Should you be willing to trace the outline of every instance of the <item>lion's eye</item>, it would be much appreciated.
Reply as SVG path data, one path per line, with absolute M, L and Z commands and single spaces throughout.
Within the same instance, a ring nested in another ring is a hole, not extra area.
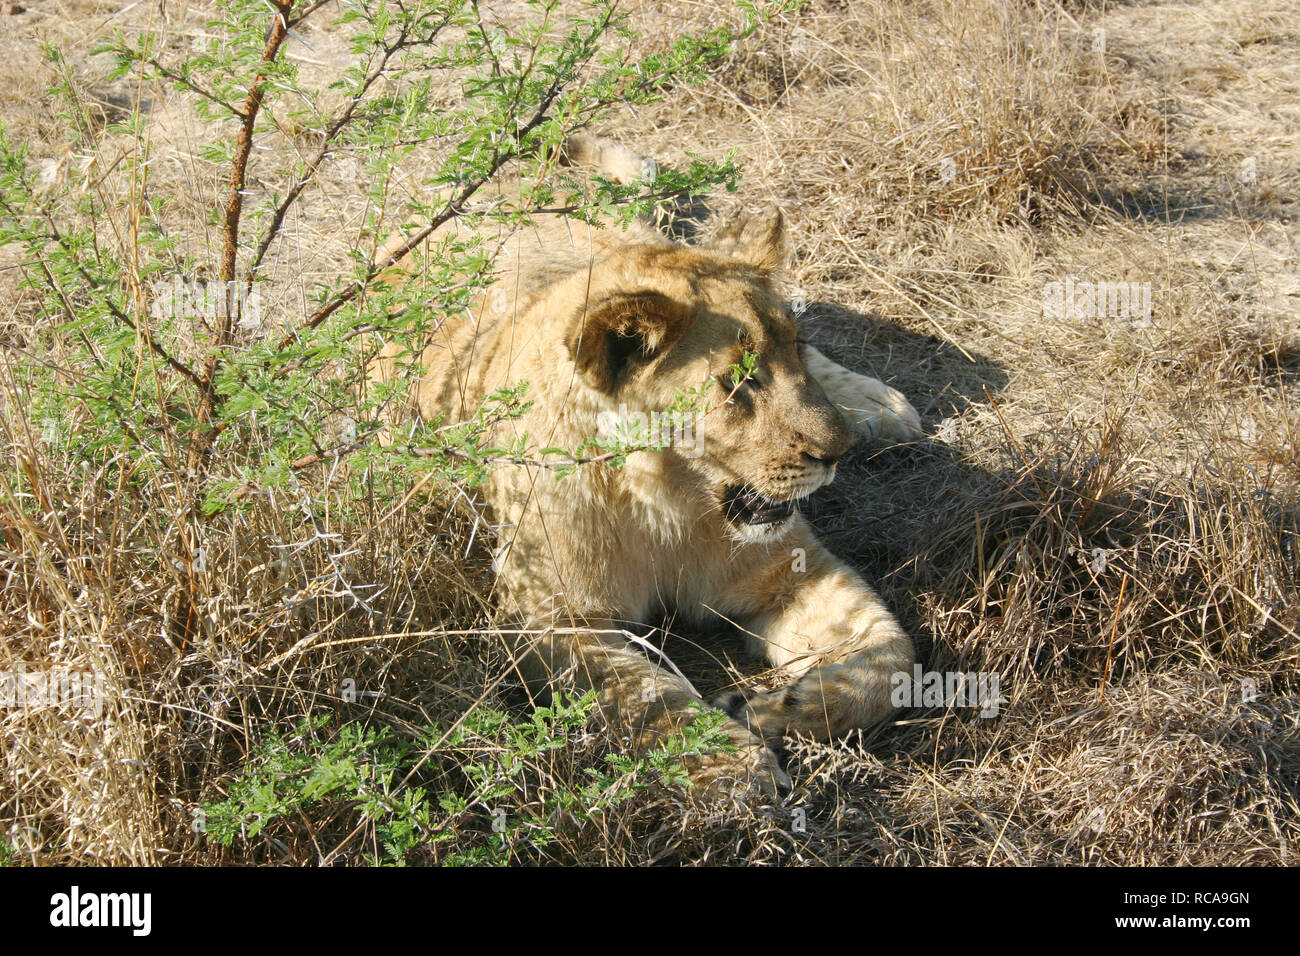
M 754 375 L 738 379 L 729 372 L 715 377 L 715 382 L 728 393 L 742 394 L 749 391 L 756 391 L 762 389 L 762 382 Z

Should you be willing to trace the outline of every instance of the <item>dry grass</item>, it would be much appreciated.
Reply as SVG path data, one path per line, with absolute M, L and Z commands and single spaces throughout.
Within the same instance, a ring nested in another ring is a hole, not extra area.
M 834 359 L 887 380 L 912 397 L 934 437 L 921 447 L 855 454 L 813 514 L 832 547 L 864 570 L 918 636 L 928 668 L 997 672 L 1005 702 L 995 720 L 960 709 L 918 710 L 860 740 L 789 744 L 795 792 L 784 806 L 700 806 L 678 790 L 659 789 L 597 821 L 561 820 L 548 850 L 514 849 L 515 859 L 584 862 L 1237 865 L 1295 863 L 1300 833 L 1300 346 L 1296 238 L 1300 105 L 1294 69 L 1300 8 L 1284 0 L 1139 5 L 815 0 L 743 46 L 707 83 L 616 121 L 619 139 L 668 163 L 734 152 L 746 171 L 738 194 L 714 198 L 719 215 L 762 201 L 783 205 L 796 232 L 789 287 L 808 297 L 813 337 Z M 182 645 L 167 614 L 182 576 L 158 558 L 172 534 L 177 490 L 164 478 L 125 486 L 67 463 L 27 416 L 22 363 L 35 303 L 0 290 L 0 432 L 6 460 L 0 488 L 0 670 L 58 666 L 104 674 L 111 703 L 94 722 L 51 710 L 0 712 L 0 814 L 11 841 L 43 863 L 349 862 L 365 851 L 345 814 L 306 818 L 226 852 L 196 838 L 189 827 L 197 803 L 218 797 L 257 740 L 323 708 L 399 730 L 452 725 L 477 701 L 525 712 L 488 627 L 492 618 L 489 535 L 458 498 L 385 511 L 318 487 L 310 521 L 294 499 L 271 498 L 209 525 L 199 636 Z M 53 125 L 30 102 L 45 81 L 31 36 L 75 41 L 88 89 L 113 103 L 79 25 L 40 9 L 0 24 L 17 42 L 0 111 L 40 157 L 63 163 Z M 365 206 L 342 173 L 311 194 L 273 276 L 322 280 L 341 267 Z M 181 202 L 171 211 L 178 233 L 201 250 L 209 198 L 220 195 L 220 172 L 185 151 L 203 133 L 162 102 L 152 120 Z M 1044 317 L 1044 285 L 1067 280 L 1150 283 L 1150 320 Z M 506 807 L 516 815 L 579 780 L 615 744 L 595 725 L 571 747 L 536 761 Z M 702 666 L 701 690 L 756 678 L 731 634 L 670 635 L 673 659 Z M 714 5 L 642 2 L 632 12 L 651 42 L 711 22 Z M 467 753 L 432 753 L 419 782 L 433 790 L 462 788 Z M 347 677 L 383 695 L 341 705 L 337 689 Z M 333 40 L 313 34 L 315 69 L 328 71 Z M 456 836 L 471 843 L 486 817 Z M 117 8 L 86 6 L 102 22 Z M 293 315 L 292 295 L 271 310 Z

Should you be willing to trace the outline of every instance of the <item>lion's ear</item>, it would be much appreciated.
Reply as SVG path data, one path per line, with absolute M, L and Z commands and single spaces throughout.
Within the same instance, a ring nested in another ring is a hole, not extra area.
M 769 274 L 783 269 L 786 263 L 787 251 L 784 218 L 779 209 L 773 208 L 765 212 L 740 216 L 724 227 L 712 244 L 713 248 L 742 260 Z
M 627 294 L 616 294 L 591 305 L 577 314 L 568 333 L 567 344 L 579 371 L 593 388 L 612 394 L 636 365 L 643 364 L 680 337 L 687 321 L 687 310 L 683 305 L 660 293 L 646 291 Z

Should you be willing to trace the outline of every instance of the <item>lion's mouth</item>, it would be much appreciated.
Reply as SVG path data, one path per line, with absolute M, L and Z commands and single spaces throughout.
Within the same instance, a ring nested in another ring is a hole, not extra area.
M 795 501 L 791 499 L 775 499 L 749 488 L 741 486 L 733 486 L 725 492 L 723 499 L 723 508 L 727 519 L 735 525 L 765 525 L 780 522 L 790 517 L 795 512 Z

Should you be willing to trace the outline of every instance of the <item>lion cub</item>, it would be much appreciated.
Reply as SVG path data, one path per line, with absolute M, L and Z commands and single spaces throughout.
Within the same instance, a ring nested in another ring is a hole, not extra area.
M 807 343 L 772 279 L 787 257 L 780 212 L 741 217 L 705 247 L 677 244 L 646 223 L 598 229 L 560 215 L 538 216 L 528 229 L 488 237 L 502 244 L 497 280 L 472 313 L 434 328 L 418 361 L 427 370 L 413 391 L 413 414 L 455 421 L 472 414 L 494 389 L 527 380 L 530 409 L 521 419 L 500 423 L 498 440 L 526 436 L 530 448 L 576 448 L 616 415 L 662 413 L 689 389 L 701 394 L 689 441 L 630 454 L 622 468 L 588 464 L 562 479 L 540 466 L 501 467 L 492 472 L 487 497 L 502 540 L 497 563 L 504 613 L 530 633 L 517 639 L 517 664 L 531 688 L 540 693 L 562 681 L 597 690 L 602 710 L 634 747 L 644 747 L 695 719 L 698 697 L 688 681 L 629 642 L 623 629 L 669 609 L 702 622 L 735 621 L 788 682 L 775 690 L 727 695 L 713 703 L 727 712 L 733 753 L 699 757 L 692 770 L 698 782 L 742 778 L 774 789 L 789 785 L 769 742 L 794 731 L 824 738 L 878 722 L 890 713 L 891 674 L 910 670 L 915 654 L 909 638 L 865 580 L 822 547 L 797 503 L 830 481 L 855 436 L 909 442 L 921 434 L 918 414 L 898 391 L 833 363 Z M 598 166 L 607 177 L 635 183 L 648 161 L 604 140 L 574 137 L 567 145 L 569 162 Z M 405 362 L 390 345 L 375 368 L 377 378 L 401 375 Z M 757 360 L 749 377 L 732 375 L 749 355 Z

